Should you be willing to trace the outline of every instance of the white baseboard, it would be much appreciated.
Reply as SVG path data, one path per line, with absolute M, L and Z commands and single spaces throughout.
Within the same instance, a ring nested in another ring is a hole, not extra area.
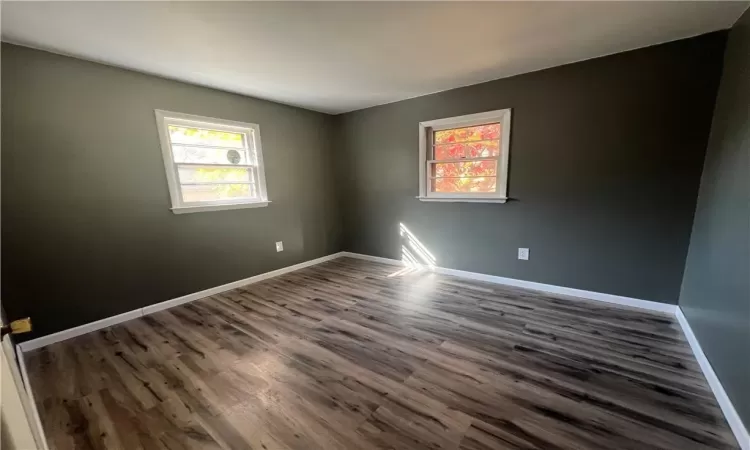
M 236 281 L 155 304 L 79 326 L 37 338 L 18 344 L 18 349 L 21 353 L 26 352 L 69 339 L 146 315 L 186 303 L 257 282 L 327 261 L 340 257 L 343 253 L 336 253 L 322 257 Z
M 41 442 L 36 443 L 41 446 L 39 450 L 49 450 L 44 428 L 42 425 L 40 417 L 28 374 L 25 362 L 25 354 L 20 350 L 17 354 L 17 359 L 19 364 L 21 375 L 25 390 L 28 396 L 31 409 L 34 420 L 34 425 L 38 431 Z
M 739 415 L 733 405 L 700 345 L 681 309 L 678 307 L 675 315 L 696 358 L 709 385 L 724 415 L 742 450 L 750 450 L 750 435 L 744 425 Z
M 143 316 L 141 309 L 137 309 L 113 316 L 109 317 L 93 322 L 88 323 L 72 328 L 64 330 L 27 341 L 17 345 L 19 351 L 23 353 L 46 346 L 51 344 L 69 339 L 120 323 Z
M 436 273 L 522 288 L 562 295 L 606 302 L 616 304 L 672 314 L 676 312 L 677 306 L 669 304 L 621 296 L 560 286 L 546 284 L 497 276 L 441 267 L 432 267 L 431 270 Z M 399 260 L 343 251 L 341 255 L 398 266 L 405 266 L 404 262 Z
M 340 257 L 342 253 L 333 254 L 300 263 L 247 278 L 197 292 L 142 308 L 143 315 L 147 315 L 153 313 L 176 306 L 213 295 L 231 290 L 246 285 L 255 283 L 284 274 L 324 262 Z
M 404 261 L 388 258 L 380 257 L 369 255 L 357 253 L 349 252 L 341 252 L 342 256 L 349 257 L 381 263 L 386 264 L 403 267 L 408 265 Z

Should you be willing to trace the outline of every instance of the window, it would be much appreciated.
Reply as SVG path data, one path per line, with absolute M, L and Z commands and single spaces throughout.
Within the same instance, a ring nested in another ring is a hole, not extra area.
M 420 194 L 418 198 L 423 201 L 497 202 L 504 203 L 507 199 L 507 179 L 509 152 L 511 109 L 494 111 L 425 122 L 419 124 L 420 156 Z
M 156 117 L 172 204 L 172 212 L 179 213 L 266 206 L 270 203 L 267 198 L 259 127 L 258 125 L 156 110 Z

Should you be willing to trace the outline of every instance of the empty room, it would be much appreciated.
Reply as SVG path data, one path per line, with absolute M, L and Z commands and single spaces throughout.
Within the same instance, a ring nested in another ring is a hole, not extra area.
M 3 1 L 0 7 L 2 397 L 0 433 L 4 450 L 133 449 L 375 450 L 606 449 L 750 449 L 750 1 L 658 2 L 441 2 Z

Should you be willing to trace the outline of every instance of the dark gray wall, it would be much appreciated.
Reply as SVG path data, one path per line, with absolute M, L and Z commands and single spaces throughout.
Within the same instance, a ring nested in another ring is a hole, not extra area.
M 403 221 L 436 257 L 440 266 L 675 304 L 678 298 L 704 156 L 719 77 L 726 34 L 721 32 L 362 110 L 337 117 L 340 191 L 344 220 L 346 250 L 400 259 L 399 223 Z M 513 109 L 509 194 L 515 200 L 505 204 L 425 203 L 418 201 L 418 122 L 509 107 Z M 530 247 L 530 261 L 517 261 L 517 247 Z
M 31 315 L 36 332 L 31 337 L 42 335 L 338 251 L 339 217 L 335 202 L 331 156 L 331 116 L 16 46 L 2 44 L 2 301 L 11 319 Z M 260 124 L 270 205 L 265 208 L 173 215 L 171 209 L 154 114 L 155 108 Z M 282 239 L 286 251 L 276 254 L 274 242 Z
M 679 304 L 710 362 L 746 427 L 750 428 L 750 9 L 730 31 L 725 57 L 723 73 L 706 157 Z

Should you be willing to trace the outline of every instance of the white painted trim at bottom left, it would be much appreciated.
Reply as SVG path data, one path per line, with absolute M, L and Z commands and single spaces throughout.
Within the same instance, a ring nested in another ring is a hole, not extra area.
M 272 271 L 186 295 L 103 319 L 34 339 L 18 344 L 18 349 L 21 353 L 26 352 L 117 324 L 186 303 L 257 282 L 334 259 L 342 256 L 343 251 Z
M 48 444 L 37 406 L 25 363 L 25 356 L 23 351 L 16 352 L 24 388 L 28 396 L 34 420 L 34 425 L 37 429 L 41 443 L 37 442 L 37 444 L 41 444 L 40 450 L 49 450 Z
M 24 342 L 17 345 L 18 350 L 22 353 L 26 352 L 88 333 L 143 316 L 141 308 L 134 310 L 130 311 L 72 328 L 64 330 Z

